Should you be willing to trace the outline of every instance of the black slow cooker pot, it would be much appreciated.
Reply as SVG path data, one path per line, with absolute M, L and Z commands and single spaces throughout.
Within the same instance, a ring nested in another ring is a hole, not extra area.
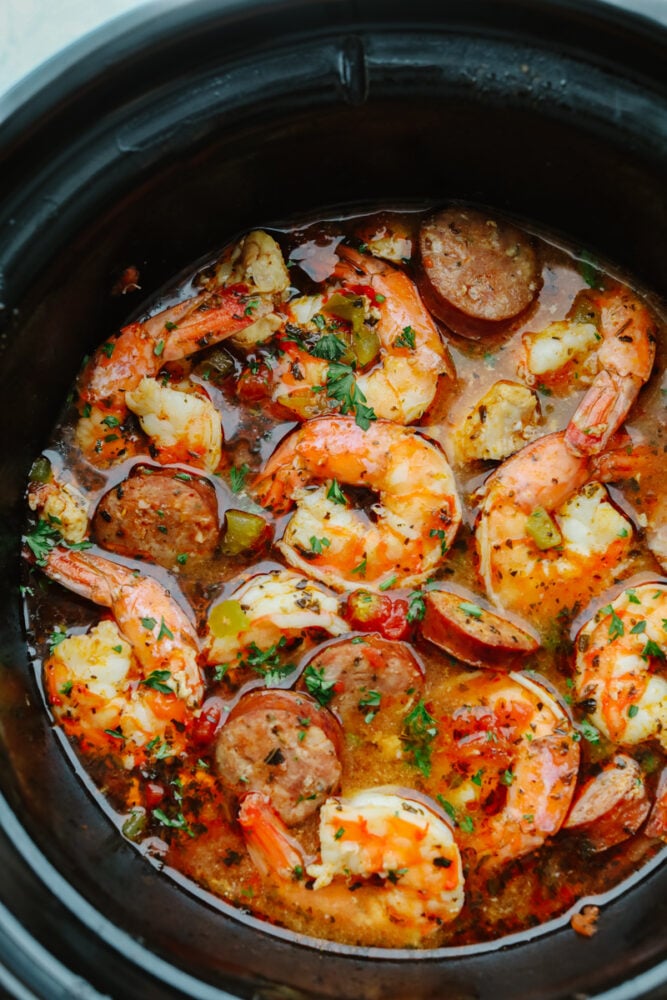
M 667 158 L 667 116 L 664 88 L 665 32 L 657 23 L 585 0 L 253 0 L 153 6 L 51 65 L 10 98 L 16 106 L 3 125 L 0 200 L 0 283 L 2 306 L 2 534 L 0 712 L 2 739 L 0 870 L 0 985 L 9 996 L 49 998 L 251 997 L 264 1000 L 307 998 L 526 998 L 667 996 L 667 867 L 657 862 L 602 905 L 598 934 L 589 940 L 576 936 L 565 921 L 495 945 L 418 954 L 346 948 L 270 929 L 163 875 L 122 838 L 70 765 L 52 732 L 30 664 L 30 650 L 20 615 L 18 576 L 23 489 L 30 464 L 44 442 L 82 357 L 122 320 L 128 302 L 109 298 L 112 277 L 129 264 L 139 265 L 145 293 L 241 230 L 331 208 L 466 199 L 523 217 L 627 269 L 646 285 L 664 293 L 667 228 L 664 187 Z

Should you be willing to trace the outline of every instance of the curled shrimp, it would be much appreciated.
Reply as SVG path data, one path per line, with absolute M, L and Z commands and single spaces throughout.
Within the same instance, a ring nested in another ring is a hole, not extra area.
M 579 701 L 583 703 L 592 722 L 613 742 L 624 745 L 633 745 L 655 738 L 667 750 L 667 674 L 665 667 L 667 652 L 667 584 L 663 581 L 643 583 L 624 591 L 613 601 L 599 610 L 579 631 L 576 641 L 576 690 Z
M 180 754 L 185 748 L 184 730 L 188 719 L 187 705 L 164 684 L 168 671 L 146 673 L 115 622 L 104 620 L 83 635 L 57 636 L 58 640 L 44 664 L 44 674 L 47 696 L 57 723 L 87 752 L 96 751 L 118 757 L 128 770 L 141 764 L 154 753 L 157 758 Z
M 145 678 L 152 673 L 158 673 L 159 690 L 170 692 L 193 708 L 200 703 L 203 695 L 203 683 L 198 664 L 199 643 L 195 627 L 185 613 L 164 587 L 151 577 L 137 574 L 125 566 L 93 553 L 67 550 L 57 547 L 50 550 L 43 565 L 47 575 L 73 592 L 111 610 L 115 622 L 138 662 Z
M 575 301 L 570 320 L 552 324 L 540 333 L 524 335 L 524 343 L 527 353 L 526 368 L 532 377 L 559 383 L 573 375 L 575 387 L 592 383 L 568 424 L 565 440 L 568 447 L 575 455 L 592 455 L 601 453 L 627 416 L 640 390 L 651 374 L 655 355 L 656 324 L 645 304 L 628 289 L 617 284 L 603 291 L 585 291 Z
M 99 347 L 83 370 L 78 387 L 83 409 L 77 429 L 77 439 L 83 450 L 98 463 L 127 456 L 132 447 L 131 436 L 121 433 L 130 408 L 145 418 L 146 396 L 159 397 L 159 383 L 151 384 L 165 363 L 182 359 L 213 344 L 239 333 L 273 314 L 275 298 L 282 295 L 285 278 L 277 277 L 279 287 L 259 291 L 254 282 L 256 274 L 263 290 L 268 279 L 256 261 L 262 254 L 248 254 L 245 267 L 235 271 L 221 271 L 220 278 L 215 276 L 200 293 L 145 320 L 131 323 Z M 194 404 L 182 401 L 179 408 L 171 397 L 166 403 L 163 395 L 159 404 L 180 410 Z M 272 243 L 271 252 L 284 264 L 279 248 L 268 234 L 260 234 Z M 241 246 L 255 246 L 257 234 L 249 234 Z M 235 283 L 228 285 L 221 283 L 234 277 Z M 209 414 L 200 420 L 211 422 Z M 193 449 L 198 454 L 199 446 L 196 442 Z
M 453 367 L 439 333 L 414 284 L 404 272 L 388 263 L 341 245 L 336 249 L 340 259 L 334 270 L 335 284 L 328 287 L 325 294 L 298 300 L 288 306 L 290 325 L 280 344 L 285 354 L 274 371 L 274 398 L 301 417 L 315 415 L 336 406 L 331 392 L 336 368 L 328 362 L 340 360 L 338 352 L 322 354 L 321 343 L 326 339 L 341 350 L 346 346 L 335 333 L 341 326 L 340 320 L 329 321 L 326 335 L 320 340 L 326 312 L 337 288 L 349 295 L 349 311 L 363 311 L 362 339 L 376 338 L 377 354 L 373 354 L 371 369 L 355 375 L 355 396 L 372 410 L 376 417 L 407 425 L 420 418 L 434 399 L 440 374 L 453 375 Z M 315 318 L 321 322 L 313 331 L 319 337 L 310 354 L 291 331 L 303 324 L 312 328 Z
M 522 613 L 537 623 L 547 624 L 565 608 L 564 596 L 569 605 L 587 604 L 591 597 L 605 589 L 628 564 L 634 543 L 633 525 L 612 503 L 604 486 L 593 479 L 593 466 L 590 458 L 573 455 L 567 446 L 563 431 L 539 438 L 505 461 L 484 484 L 482 502 L 475 529 L 475 537 L 480 573 L 488 593 L 499 606 Z
M 624 496 L 636 511 L 638 520 L 645 532 L 647 545 L 657 560 L 662 570 L 667 573 L 667 490 L 664 479 L 664 450 L 641 442 L 634 444 L 627 441 L 617 448 L 607 451 L 597 459 L 597 467 L 605 482 L 613 482 L 623 490 L 627 482 L 629 488 Z
M 297 506 L 277 547 L 292 566 L 338 590 L 381 585 L 383 590 L 396 586 L 409 586 L 421 582 L 440 564 L 455 536 L 462 517 L 453 473 L 438 445 L 415 430 L 384 421 L 373 422 L 368 431 L 362 431 L 352 417 L 334 416 L 308 421 L 289 435 L 273 454 L 255 487 L 260 503 L 280 513 Z M 344 490 L 344 486 L 365 487 L 379 495 L 368 516 L 353 507 Z
M 209 663 L 216 664 L 232 661 L 244 650 L 252 647 L 264 650 L 284 644 L 289 639 L 298 638 L 301 642 L 300 650 L 305 653 L 304 641 L 309 631 L 341 636 L 350 629 L 338 613 L 338 600 L 317 584 L 298 574 L 287 571 L 277 571 L 253 577 L 232 593 L 229 598 L 214 606 L 209 615 L 207 637 L 205 641 L 206 656 Z
M 323 916 L 336 927 L 335 938 L 353 944 L 402 947 L 422 945 L 443 924 L 451 922 L 461 910 L 464 898 L 461 859 L 452 832 L 436 805 L 421 798 L 370 789 L 348 798 L 329 798 L 321 808 L 319 831 L 320 849 L 319 860 L 310 864 L 299 842 L 291 836 L 265 797 L 253 792 L 244 798 L 239 817 L 250 856 L 272 891 L 290 908 L 303 916 L 304 930 L 311 915 Z
M 486 871 L 520 857 L 540 847 L 548 837 L 556 834 L 565 820 L 575 788 L 580 754 L 570 719 L 549 691 L 535 680 L 519 673 L 491 674 L 486 672 L 467 673 L 449 686 L 446 713 L 437 721 L 438 731 L 431 754 L 431 774 L 426 787 L 441 789 L 438 799 L 457 822 L 456 840 L 462 848 L 472 848 Z

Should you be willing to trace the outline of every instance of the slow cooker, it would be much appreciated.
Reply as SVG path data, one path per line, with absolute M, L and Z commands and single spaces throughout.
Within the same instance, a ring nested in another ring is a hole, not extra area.
M 33 670 L 18 591 L 24 487 L 32 459 L 40 451 L 83 355 L 121 322 L 128 304 L 108 296 L 112 277 L 129 264 L 140 266 L 145 294 L 246 228 L 377 205 L 435 204 L 455 197 L 522 218 L 611 262 L 657 293 L 665 292 L 667 124 L 665 30 L 654 20 L 591 0 L 254 0 L 196 0 L 186 4 L 154 4 L 44 68 L 13 95 L 1 135 L 0 270 L 3 447 L 0 486 L 3 560 L 0 728 L 2 739 L 0 867 L 0 983 L 7 996 L 57 998 L 243 997 L 270 1000 L 325 997 L 405 1000 L 489 998 L 658 997 L 667 995 L 667 867 L 658 859 L 603 901 L 598 933 L 590 941 L 574 935 L 566 919 L 493 944 L 420 953 L 351 949 L 273 929 L 158 870 L 120 835 L 54 737 Z

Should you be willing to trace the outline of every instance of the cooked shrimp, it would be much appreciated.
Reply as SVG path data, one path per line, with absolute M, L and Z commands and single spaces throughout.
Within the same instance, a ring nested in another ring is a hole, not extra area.
M 458 822 L 457 841 L 462 847 L 475 849 L 478 862 L 484 861 L 484 870 L 502 865 L 541 846 L 547 838 L 557 833 L 566 817 L 575 788 L 580 753 L 569 717 L 548 690 L 535 680 L 519 673 L 495 674 L 484 672 L 467 673 L 451 683 L 447 696 L 448 710 L 437 722 L 438 734 L 432 745 L 431 774 L 426 787 L 442 789 L 438 799 Z
M 664 581 L 644 583 L 624 591 L 612 602 L 599 610 L 581 629 L 576 639 L 576 692 L 580 701 L 584 702 L 591 720 L 613 742 L 624 745 L 633 745 L 655 738 L 667 749 L 667 673 L 664 668 L 667 652 L 667 585 Z
M 87 364 L 79 380 L 79 396 L 84 405 L 77 431 L 80 446 L 92 457 L 99 456 L 97 460 L 113 460 L 118 450 L 117 444 L 107 455 L 104 447 L 109 428 L 114 429 L 114 441 L 123 438 L 118 432 L 128 414 L 127 394 L 137 391 L 143 378 L 154 378 L 166 362 L 178 360 L 240 332 L 274 312 L 274 288 L 269 292 L 257 291 L 253 279 L 260 274 L 255 258 L 250 254 L 241 269 L 211 280 L 202 292 L 143 321 L 135 322 L 123 328 L 118 335 L 102 344 Z M 227 286 L 221 282 L 226 278 L 237 282 Z
M 72 483 L 63 483 L 52 477 L 48 482 L 31 484 L 28 496 L 28 502 L 31 510 L 39 512 L 49 525 L 55 527 L 66 542 L 77 544 L 87 538 L 89 527 L 89 502 L 85 495 Z
M 222 431 L 220 416 L 211 401 L 205 393 L 183 391 L 163 385 L 155 379 L 144 377 L 134 391 L 126 393 L 126 402 L 130 410 L 138 416 L 143 430 L 151 440 L 151 455 L 162 464 L 185 463 L 213 472 L 218 468 L 221 459 Z
M 665 456 L 664 450 L 640 442 L 634 445 L 628 441 L 618 448 L 602 454 L 596 461 L 596 466 L 604 482 L 615 482 L 623 491 L 624 481 L 628 481 L 629 488 L 625 497 L 636 511 L 638 520 L 645 532 L 647 545 L 659 563 L 663 572 L 667 572 L 667 490 L 665 486 L 664 466 Z
M 526 368 L 535 378 L 557 380 L 575 376 L 574 385 L 581 386 L 592 383 L 569 423 L 565 438 L 568 448 L 576 455 L 600 454 L 625 419 L 643 385 L 650 376 L 654 362 L 656 325 L 646 305 L 628 289 L 619 284 L 604 291 L 586 291 L 573 306 L 573 320 L 552 324 L 539 334 L 529 334 L 523 339 L 527 352 Z M 575 319 L 583 315 L 584 323 Z
M 486 460 L 501 460 L 508 457 L 538 436 L 541 413 L 537 395 L 525 386 L 508 380 L 499 380 L 475 404 L 454 432 L 454 443 L 459 461 Z
M 198 664 L 199 641 L 194 625 L 169 592 L 151 577 L 139 574 L 120 564 L 93 553 L 67 550 L 57 547 L 49 552 L 44 565 L 46 574 L 68 589 L 110 610 L 123 636 L 131 647 L 146 677 L 152 672 L 157 672 L 163 689 L 168 689 L 190 706 L 199 705 L 203 694 L 203 684 Z
M 480 574 L 489 595 L 499 606 L 525 614 L 538 624 L 547 623 L 565 607 L 564 594 L 569 605 L 588 603 L 591 597 L 605 589 L 628 565 L 634 542 L 633 525 L 610 501 L 606 488 L 592 479 L 592 462 L 585 457 L 574 456 L 567 447 L 564 433 L 558 432 L 541 438 L 527 446 L 503 463 L 484 484 L 483 498 L 475 532 Z
M 336 924 L 336 939 L 355 944 L 390 946 L 417 946 L 458 915 L 464 902 L 461 860 L 452 832 L 436 805 L 420 798 L 370 789 L 349 798 L 328 798 L 320 811 L 320 861 L 309 864 L 300 843 L 289 834 L 266 798 L 257 793 L 250 793 L 243 802 L 239 816 L 249 853 L 265 880 L 290 909 L 300 912 L 306 921 L 314 913 Z
M 207 661 L 212 664 L 232 662 L 242 650 L 255 646 L 264 650 L 295 637 L 305 639 L 308 632 L 323 632 L 333 636 L 345 634 L 349 628 L 346 622 L 338 615 L 338 600 L 318 585 L 298 574 L 287 571 L 277 571 L 253 577 L 231 594 L 230 598 L 214 606 L 209 616 L 208 631 L 205 646 Z M 308 648 L 301 645 L 302 653 Z
M 356 374 L 356 392 L 360 401 L 368 406 L 377 417 L 407 424 L 419 419 L 434 399 L 440 374 L 453 375 L 453 368 L 437 328 L 421 300 L 416 287 L 404 272 L 383 261 L 359 253 L 346 246 L 338 246 L 340 259 L 333 273 L 338 285 L 328 287 L 325 294 L 293 301 L 289 305 L 291 325 L 281 343 L 285 356 L 274 371 L 274 398 L 301 417 L 315 415 L 334 405 L 331 390 L 336 368 L 329 362 L 347 359 L 347 354 L 339 354 L 347 346 L 341 339 L 339 319 L 320 340 L 325 318 L 320 310 L 334 309 L 332 296 L 337 288 L 349 295 L 349 312 L 363 312 L 360 337 L 363 342 L 374 338 L 379 355 L 365 343 L 359 368 L 379 359 L 370 370 Z M 310 353 L 288 332 L 301 323 L 318 337 Z M 322 353 L 322 341 L 326 339 L 333 344 L 337 341 L 338 351 Z M 317 318 L 320 326 L 312 326 Z
M 305 423 L 284 440 L 269 461 L 255 488 L 261 504 L 281 513 L 297 505 L 278 547 L 291 565 L 338 590 L 379 585 L 384 589 L 417 584 L 430 575 L 443 559 L 456 534 L 461 520 L 460 504 L 452 471 L 438 445 L 415 430 L 384 421 L 375 422 L 364 432 L 351 416 L 322 417 Z M 367 488 L 379 494 L 371 509 L 372 520 L 351 505 L 339 484 Z
M 128 769 L 141 765 L 153 753 L 159 757 L 178 754 L 185 749 L 184 731 L 188 713 L 185 702 L 171 691 L 167 683 L 169 670 L 146 674 L 115 622 L 104 620 L 84 634 L 60 638 L 44 665 L 45 686 L 55 719 L 69 736 L 76 738 L 83 751 L 99 751 L 117 756 Z

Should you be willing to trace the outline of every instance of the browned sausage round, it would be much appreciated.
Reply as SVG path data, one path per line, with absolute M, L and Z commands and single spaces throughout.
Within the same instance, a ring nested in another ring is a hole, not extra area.
M 425 594 L 425 614 L 421 624 L 421 631 L 424 637 L 457 658 L 473 666 L 512 669 L 525 656 L 536 651 L 540 645 L 536 637 L 517 624 L 457 594 L 445 591 L 433 591 Z
M 601 772 L 586 783 L 578 794 L 563 827 L 584 834 L 592 849 L 598 851 L 610 848 L 632 836 L 637 831 L 648 815 L 650 805 L 641 769 L 635 760 L 621 753 L 615 755 L 612 761 L 605 765 Z
M 368 634 L 353 640 L 348 639 L 331 643 L 317 653 L 307 666 L 300 683 L 308 687 L 311 682 L 316 689 L 331 693 L 329 706 L 336 711 L 345 725 L 351 725 L 380 711 L 418 699 L 423 687 L 423 675 L 421 667 L 409 647 L 405 643 L 389 641 L 375 634 Z
M 434 315 L 457 332 L 467 336 L 475 335 L 475 324 L 481 324 L 481 332 L 491 324 L 497 324 L 512 319 L 524 311 L 533 300 L 541 285 L 539 263 L 529 237 L 506 221 L 489 217 L 487 213 L 451 206 L 424 220 L 419 235 L 420 263 L 419 287 L 425 302 Z
M 288 826 L 298 824 L 311 815 L 338 786 L 341 773 L 339 754 L 342 736 L 339 724 L 331 714 L 306 693 L 265 689 L 247 694 L 240 699 L 218 735 L 216 747 L 217 770 L 225 787 L 239 798 L 249 791 L 260 791 L 270 797 L 273 806 Z
M 659 777 L 654 804 L 645 831 L 646 835 L 650 837 L 656 837 L 661 839 L 667 841 L 667 767 L 663 767 Z
M 182 478 L 184 474 L 165 469 L 155 470 L 138 466 L 128 478 L 107 492 L 99 502 L 93 521 L 93 535 L 98 544 L 104 548 L 125 556 L 145 558 L 169 568 L 195 557 L 210 558 L 218 542 L 219 530 L 217 501 L 213 487 L 203 480 L 195 477 Z

